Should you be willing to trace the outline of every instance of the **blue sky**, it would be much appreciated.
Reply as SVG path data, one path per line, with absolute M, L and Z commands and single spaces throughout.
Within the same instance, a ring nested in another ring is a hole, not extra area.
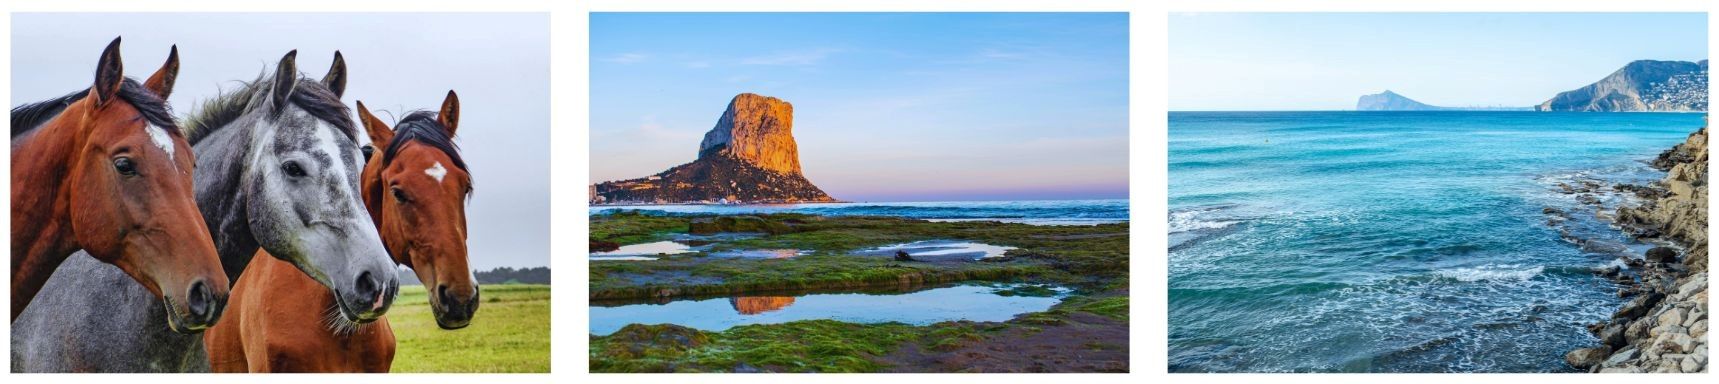
M 1353 109 L 1358 96 L 1388 89 L 1425 103 L 1444 106 L 1528 106 L 1538 104 L 1561 92 L 1585 86 L 1638 59 L 1697 61 L 1708 58 L 1706 14 L 1592 13 L 1200 13 L 1170 15 L 1170 110 L 1320 110 Z
M 751 92 L 781 98 L 795 105 L 794 132 L 807 178 L 841 200 L 860 201 L 1123 198 L 1127 196 L 1128 68 L 1127 14 L 826 13 L 594 13 L 591 17 L 591 125 L 593 182 L 641 177 L 696 159 L 697 144 L 736 93 Z

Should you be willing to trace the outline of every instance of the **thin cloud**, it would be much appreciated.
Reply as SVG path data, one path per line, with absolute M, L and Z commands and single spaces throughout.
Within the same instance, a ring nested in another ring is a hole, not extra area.
M 815 65 L 839 50 L 825 48 L 811 50 L 788 52 L 780 52 L 767 55 L 757 56 L 742 59 L 739 64 L 748 65 L 791 66 L 802 66 Z
M 630 64 L 642 62 L 649 58 L 649 56 L 641 53 L 623 53 L 612 57 L 604 59 L 604 61 L 621 64 Z

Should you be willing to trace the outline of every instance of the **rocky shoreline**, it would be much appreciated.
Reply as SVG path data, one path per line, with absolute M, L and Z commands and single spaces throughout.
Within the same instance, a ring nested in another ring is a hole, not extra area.
M 1664 179 L 1649 186 L 1617 185 L 1615 189 L 1632 193 L 1643 199 L 1641 204 L 1619 207 L 1611 220 L 1626 232 L 1638 239 L 1670 242 L 1678 247 L 1654 247 L 1638 259 L 1632 257 L 1620 258 L 1623 265 L 1604 268 L 1595 272 L 1622 285 L 1618 296 L 1632 298 L 1606 321 L 1589 325 L 1589 329 L 1603 345 L 1569 351 L 1565 356 L 1566 362 L 1576 369 L 1602 373 L 1704 373 L 1708 371 L 1707 328 L 1708 324 L 1707 213 L 1707 134 L 1704 126 L 1682 143 L 1663 153 L 1653 161 L 1653 166 L 1668 173 Z

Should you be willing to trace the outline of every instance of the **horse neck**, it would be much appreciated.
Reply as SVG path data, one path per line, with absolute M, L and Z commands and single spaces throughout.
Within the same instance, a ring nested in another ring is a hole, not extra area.
M 13 318 L 24 308 L 17 299 L 21 296 L 27 301 L 37 293 L 57 266 L 79 248 L 72 233 L 70 213 L 70 197 L 66 179 L 76 160 L 76 153 L 85 145 L 87 117 L 80 113 L 64 113 L 25 135 L 14 139 L 12 157 L 12 266 Z
M 250 196 L 244 185 L 245 173 L 249 168 L 250 154 L 256 144 L 251 129 L 256 121 L 252 118 L 241 118 L 211 133 L 192 147 L 198 162 L 194 175 L 197 202 L 220 257 L 224 269 L 230 280 L 235 281 L 261 247 L 250 229 L 247 211 Z

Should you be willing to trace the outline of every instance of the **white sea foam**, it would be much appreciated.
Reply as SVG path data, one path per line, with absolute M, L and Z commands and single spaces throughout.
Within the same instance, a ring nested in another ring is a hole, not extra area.
M 1207 214 L 1218 211 L 1218 208 L 1195 209 L 1169 213 L 1169 233 L 1172 234 L 1199 230 L 1218 229 L 1226 228 L 1240 222 L 1236 220 L 1226 220 L 1203 217 Z
M 1544 266 L 1525 267 L 1513 264 L 1511 265 L 1488 265 L 1471 268 L 1458 268 L 1435 271 L 1434 274 L 1441 277 L 1465 282 L 1488 281 L 1526 281 L 1544 272 Z

